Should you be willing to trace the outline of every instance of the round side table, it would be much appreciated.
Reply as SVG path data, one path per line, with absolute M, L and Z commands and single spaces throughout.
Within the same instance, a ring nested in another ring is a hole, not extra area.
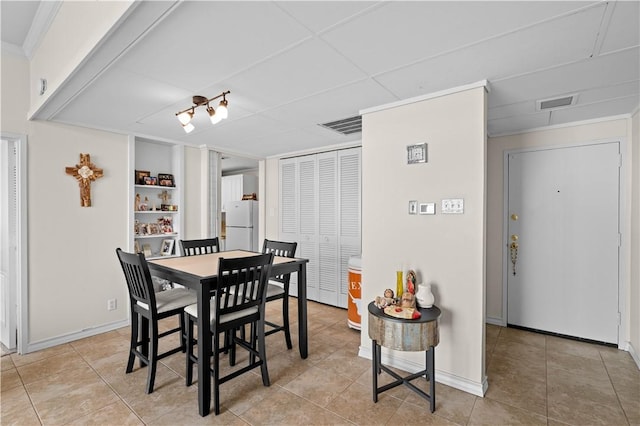
M 368 324 L 369 336 L 372 340 L 373 392 L 373 401 L 377 402 L 380 393 L 403 384 L 430 402 L 430 411 L 435 412 L 435 382 L 434 351 L 439 342 L 439 334 L 438 321 L 441 315 L 441 311 L 435 304 L 430 308 L 420 308 L 421 319 L 404 319 L 392 317 L 384 313 L 384 310 L 377 307 L 373 301 L 368 306 Z M 421 371 L 402 377 L 381 363 L 381 346 L 391 349 L 401 351 L 426 351 L 426 369 Z M 383 370 L 397 380 L 393 382 L 378 388 L 378 376 Z M 411 381 L 424 376 L 429 382 L 429 394 L 415 386 Z

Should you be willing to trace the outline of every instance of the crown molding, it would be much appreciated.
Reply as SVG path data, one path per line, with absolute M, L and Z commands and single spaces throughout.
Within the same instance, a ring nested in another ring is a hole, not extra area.
M 41 1 L 39 5 L 28 33 L 23 44 L 22 48 L 26 57 L 31 59 L 35 51 L 39 46 L 49 28 L 58 12 L 62 4 L 62 1 Z

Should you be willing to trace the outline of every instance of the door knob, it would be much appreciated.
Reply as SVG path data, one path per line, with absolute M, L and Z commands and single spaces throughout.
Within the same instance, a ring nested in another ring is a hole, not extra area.
M 513 234 L 511 236 L 511 240 L 515 242 L 516 241 L 517 241 L 519 237 L 517 236 L 519 235 Z
M 514 213 L 515 214 L 511 214 L 511 220 L 516 221 L 518 220 L 518 215 Z

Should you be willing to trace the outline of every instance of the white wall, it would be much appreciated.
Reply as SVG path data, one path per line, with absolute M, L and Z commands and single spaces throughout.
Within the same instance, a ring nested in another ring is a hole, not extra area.
M 630 333 L 629 331 L 630 350 L 638 367 L 640 368 L 640 112 L 636 111 L 632 119 L 631 132 L 632 157 L 631 200 L 631 251 L 630 262 L 631 266 L 630 277 Z
M 202 170 L 203 161 L 202 156 L 207 157 L 209 151 L 193 147 L 185 147 L 184 152 L 184 182 L 182 186 L 184 193 L 184 198 L 185 206 L 179 206 L 182 210 L 184 229 L 180 239 L 196 239 L 205 238 L 206 229 L 202 229 L 201 212 L 207 203 L 207 199 L 202 197 L 203 176 L 208 175 L 208 170 Z
M 27 61 L 2 53 L 2 131 L 28 134 L 28 179 L 29 193 L 28 204 L 29 344 L 28 351 L 67 341 L 75 333 L 92 334 L 125 324 L 127 320 L 127 290 L 115 253 L 115 247 L 127 247 L 128 238 L 127 213 L 128 146 L 126 136 L 71 126 L 26 121 L 28 105 L 23 101 L 29 85 L 29 73 Z M 65 167 L 77 165 L 80 153 L 90 153 L 92 162 L 104 169 L 104 176 L 92 184 L 92 207 L 86 208 L 81 207 L 77 180 L 65 173 Z M 107 299 L 118 299 L 118 310 L 107 312 Z
M 484 86 L 363 115 L 362 154 L 363 215 L 362 220 L 362 297 L 365 304 L 395 285 L 395 272 L 400 264 L 417 270 L 419 281 L 431 282 L 437 304 L 442 310 L 440 325 L 440 342 L 435 352 L 437 380 L 478 395 L 484 394 L 484 286 L 485 214 L 486 96 Z M 383 350 L 383 357 L 393 365 L 416 371 L 424 366 L 424 354 L 412 352 L 396 352 Z M 406 145 L 428 142 L 428 164 L 406 165 Z M 441 200 L 447 198 L 464 198 L 465 212 L 461 215 L 443 215 L 440 211 Z M 408 215 L 408 200 L 437 203 L 437 215 Z M 362 319 L 361 353 L 370 356 L 371 344 L 368 334 L 368 319 L 365 314 Z
M 631 156 L 632 139 L 630 132 L 629 119 L 620 118 L 548 129 L 509 136 L 490 138 L 488 144 L 488 169 L 487 254 L 487 317 L 490 322 L 502 323 L 506 318 L 502 308 L 503 276 L 502 253 L 504 238 L 502 234 L 503 224 L 504 183 L 503 178 L 503 157 L 506 150 L 536 147 L 567 145 L 600 140 L 622 140 L 626 142 L 620 146 L 623 151 L 622 186 L 627 203 L 622 205 L 622 226 L 626 236 L 631 232 L 630 202 L 632 193 L 631 176 L 632 163 Z M 630 283 L 631 256 L 631 239 L 623 237 L 623 252 L 626 256 L 622 260 L 623 268 L 621 278 L 625 283 Z M 630 326 L 630 287 L 628 284 L 625 296 L 627 301 L 626 314 L 623 320 L 628 331 Z

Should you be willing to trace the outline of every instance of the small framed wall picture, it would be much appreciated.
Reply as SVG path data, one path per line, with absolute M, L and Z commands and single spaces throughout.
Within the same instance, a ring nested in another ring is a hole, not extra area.
M 161 255 L 164 256 L 169 256 L 173 254 L 173 250 L 175 242 L 175 240 L 171 239 L 165 239 L 162 241 L 161 248 Z
M 426 163 L 427 161 L 427 143 L 421 143 L 423 144 L 407 145 L 407 164 Z
M 416 215 L 418 212 L 418 201 L 416 200 L 411 200 L 410 202 L 409 200 L 408 213 L 411 215 Z

